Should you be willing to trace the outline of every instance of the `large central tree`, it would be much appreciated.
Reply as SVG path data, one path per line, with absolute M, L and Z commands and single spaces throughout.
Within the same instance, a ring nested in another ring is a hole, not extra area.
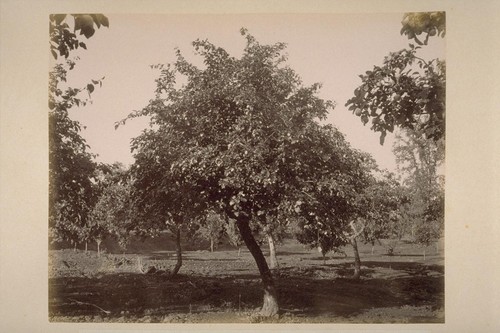
M 348 174 L 354 162 L 343 136 L 334 128 L 319 125 L 318 120 L 324 119 L 333 103 L 316 97 L 320 84 L 304 87 L 295 72 L 285 65 L 284 44 L 262 45 L 242 29 L 247 42 L 242 57 L 238 59 L 231 56 L 223 49 L 205 41 L 198 40 L 192 43 L 196 51 L 203 59 L 203 66 L 198 67 L 188 62 L 178 50 L 174 64 L 154 66 L 160 70 L 155 97 L 144 109 L 133 113 L 127 118 L 150 116 L 152 126 L 133 141 L 136 161 L 132 169 L 135 179 L 135 199 L 145 211 L 154 211 L 164 217 L 172 216 L 181 224 L 210 208 L 234 220 L 245 244 L 256 261 L 264 287 L 264 302 L 261 315 L 275 315 L 279 311 L 277 294 L 270 269 L 250 227 L 250 220 L 276 224 L 275 219 L 264 216 L 278 216 L 278 212 L 299 213 L 301 205 L 307 205 L 309 198 L 319 198 L 310 194 L 317 191 L 325 201 L 322 207 L 334 204 L 346 206 L 350 197 L 344 183 L 355 178 L 355 174 Z M 175 81 L 181 75 L 183 84 Z

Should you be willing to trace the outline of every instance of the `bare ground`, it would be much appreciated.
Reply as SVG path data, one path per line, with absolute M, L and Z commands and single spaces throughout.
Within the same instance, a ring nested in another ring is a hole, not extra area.
M 372 256 L 370 247 L 361 247 L 362 265 L 362 276 L 360 280 L 352 280 L 352 254 L 346 249 L 348 257 L 330 256 L 326 262 L 314 251 L 307 250 L 292 242 L 284 245 L 278 253 L 280 269 L 274 271 L 275 281 L 279 294 L 281 311 L 279 317 L 263 318 L 258 315 L 258 309 L 262 302 L 263 292 L 255 263 L 249 253 L 243 250 L 239 257 L 236 250 L 217 251 L 213 253 L 205 251 L 186 251 L 180 274 L 172 277 L 168 272 L 175 264 L 173 252 L 154 252 L 147 254 L 104 254 L 99 257 L 93 250 L 88 252 L 68 250 L 50 251 L 49 290 L 49 319 L 54 322 L 178 322 L 198 323 L 202 322 L 233 323 L 266 322 L 281 323 L 323 323 L 327 322 L 348 323 L 397 323 L 444 322 L 444 267 L 442 254 L 427 255 L 424 261 L 422 251 L 412 245 L 400 244 L 395 256 L 387 256 L 383 247 L 379 246 Z

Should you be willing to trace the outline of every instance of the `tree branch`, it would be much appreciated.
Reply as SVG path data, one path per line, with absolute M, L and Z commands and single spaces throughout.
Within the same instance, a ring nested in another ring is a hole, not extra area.
M 89 305 L 95 307 L 100 310 L 107 314 L 110 314 L 111 312 L 112 311 L 105 310 L 102 308 L 94 304 L 89 303 L 85 302 L 83 302 L 70 298 L 67 299 L 69 300 L 76 303 L 80 305 Z

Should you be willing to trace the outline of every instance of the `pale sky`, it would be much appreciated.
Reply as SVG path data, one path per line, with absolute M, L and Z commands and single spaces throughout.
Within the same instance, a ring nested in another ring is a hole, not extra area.
M 156 72 L 149 67 L 153 64 L 170 63 L 175 60 L 174 48 L 179 48 L 186 58 L 196 60 L 191 42 L 198 38 L 205 39 L 226 49 L 231 55 L 240 56 L 246 41 L 238 32 L 243 26 L 261 43 L 287 42 L 288 64 L 303 80 L 306 85 L 318 82 L 323 84 L 319 97 L 335 101 L 337 106 L 327 119 L 343 132 L 353 147 L 371 153 L 381 168 L 395 170 L 395 160 L 391 150 L 394 136 L 388 136 L 383 147 L 379 143 L 379 134 L 371 131 L 369 125 L 365 126 L 344 106 L 362 80 L 357 76 L 381 64 L 387 53 L 407 47 L 409 41 L 399 33 L 403 13 L 379 14 L 331 14 L 207 15 L 122 15 L 105 14 L 109 19 L 111 28 L 100 28 L 89 40 L 85 40 L 87 51 L 77 52 L 80 59 L 68 78 L 69 83 L 74 87 L 83 86 L 91 80 L 105 76 L 102 87 L 93 92 L 93 104 L 71 111 L 71 117 L 82 122 L 86 127 L 82 134 L 86 139 L 93 153 L 99 154 L 98 161 L 109 163 L 119 161 L 125 164 L 131 164 L 133 159 L 130 149 L 130 139 L 138 135 L 147 125 L 147 120 L 133 120 L 116 130 L 113 123 L 124 118 L 132 111 L 144 107 L 153 96 Z M 445 58 L 445 39 L 434 37 L 420 53 L 420 57 L 428 58 Z

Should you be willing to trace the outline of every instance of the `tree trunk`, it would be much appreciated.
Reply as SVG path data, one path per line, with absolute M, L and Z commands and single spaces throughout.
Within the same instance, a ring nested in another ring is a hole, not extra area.
M 97 245 L 97 254 L 99 258 L 100 256 L 100 248 L 101 240 L 98 240 L 96 241 Z
M 74 252 L 78 251 L 77 250 L 77 244 L 78 243 L 74 242 Z
M 353 278 L 355 279 L 359 279 L 361 274 L 361 262 L 358 249 L 356 238 L 353 238 L 351 241 L 352 247 L 353 245 L 354 255 L 354 273 Z
M 272 235 L 269 234 L 267 235 L 268 239 L 270 254 L 270 268 L 273 269 L 279 269 L 279 265 L 277 260 L 275 246 L 274 240 L 272 236 Z
M 181 239 L 181 232 L 180 227 L 177 227 L 176 234 L 176 250 L 177 262 L 172 272 L 172 275 L 176 275 L 180 269 L 182 265 L 182 258 Z
M 435 247 L 436 251 L 436 254 L 439 254 L 439 240 L 437 240 L 436 243 L 436 249 Z
M 238 257 L 240 257 L 241 251 L 241 246 L 238 246 Z
M 426 250 L 424 246 L 423 253 L 423 259 L 425 262 L 426 258 Z
M 88 251 L 88 241 L 85 241 L 85 253 L 89 252 Z
M 210 251 L 213 252 L 214 252 L 214 241 L 212 236 L 210 236 Z
M 273 316 L 278 314 L 279 308 L 276 289 L 275 288 L 272 275 L 262 251 L 256 241 L 249 226 L 249 218 L 241 215 L 237 218 L 237 225 L 243 240 L 248 249 L 252 255 L 258 267 L 264 288 L 264 295 L 263 306 L 260 312 L 261 315 L 266 316 Z

